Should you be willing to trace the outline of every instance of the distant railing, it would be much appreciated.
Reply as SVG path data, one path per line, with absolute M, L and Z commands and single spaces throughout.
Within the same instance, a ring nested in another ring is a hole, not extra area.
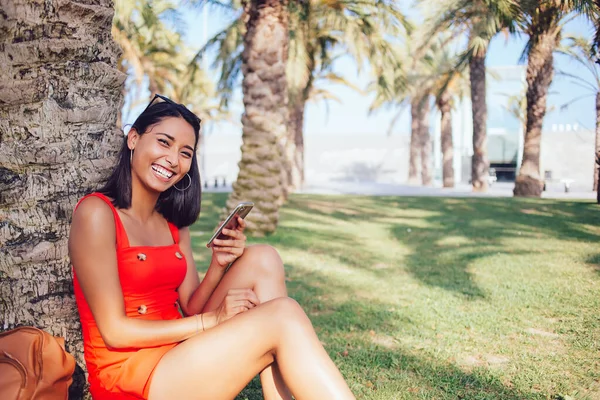
M 221 181 L 221 187 L 226 187 L 227 183 L 226 176 L 222 175 L 216 175 L 212 177 L 204 180 L 204 188 L 209 188 L 209 182 L 213 182 L 212 187 L 217 188 L 219 187 L 219 181 Z

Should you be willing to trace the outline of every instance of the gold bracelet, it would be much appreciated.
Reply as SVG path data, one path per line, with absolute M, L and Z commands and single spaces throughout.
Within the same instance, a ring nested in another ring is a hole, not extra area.
M 201 319 L 203 331 L 204 333 L 205 329 L 203 321 L 203 314 L 201 314 Z
M 198 317 L 197 319 L 198 315 L 196 314 L 195 313 L 196 327 L 196 334 L 200 333 L 199 332 L 198 327 Z

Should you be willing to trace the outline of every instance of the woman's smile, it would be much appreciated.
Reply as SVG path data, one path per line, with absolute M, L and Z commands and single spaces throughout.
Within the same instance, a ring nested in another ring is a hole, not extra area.
M 151 168 L 155 175 L 156 176 L 160 179 L 165 182 L 169 182 L 170 180 L 175 174 L 174 172 L 158 164 L 152 164 Z

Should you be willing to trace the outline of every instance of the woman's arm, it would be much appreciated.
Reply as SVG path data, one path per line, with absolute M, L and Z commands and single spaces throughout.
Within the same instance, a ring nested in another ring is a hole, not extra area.
M 237 229 L 223 229 L 223 233 L 230 238 L 226 239 L 216 239 L 213 241 L 211 262 L 202 283 L 199 283 L 199 279 L 193 258 L 189 228 L 180 229 L 180 248 L 183 251 L 187 261 L 187 271 L 186 276 L 178 291 L 181 309 L 187 315 L 192 315 L 200 312 L 204 307 L 225 273 L 228 265 L 232 263 L 243 254 L 246 242 L 246 237 L 243 233 L 246 227 L 245 221 L 239 216 Z
M 179 342 L 192 336 L 202 329 L 203 321 L 205 330 L 217 324 L 216 313 L 207 313 L 203 316 L 193 316 L 177 320 L 159 321 L 130 318 L 126 317 L 124 301 L 119 279 L 116 252 L 116 238 L 114 217 L 109 206 L 100 199 L 91 197 L 81 202 L 73 217 L 69 239 L 69 254 L 79 283 L 104 341 L 111 348 L 125 348 L 130 347 L 141 348 Z
M 187 271 L 184 280 L 178 289 L 180 306 L 185 315 L 191 315 L 200 313 L 225 273 L 225 269 L 218 266 L 214 257 L 211 258 L 211 263 L 205 276 L 201 283 L 200 282 L 193 257 L 189 228 L 186 227 L 179 230 L 180 241 L 179 246 L 185 256 L 187 263 Z

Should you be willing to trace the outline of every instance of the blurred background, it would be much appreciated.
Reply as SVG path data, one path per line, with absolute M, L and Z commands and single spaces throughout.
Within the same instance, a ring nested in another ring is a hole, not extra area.
M 454 191 L 472 191 L 473 125 L 468 56 L 473 52 L 474 23 L 463 16 L 469 2 L 445 1 L 381 2 L 309 1 L 290 3 L 290 40 L 287 72 L 290 97 L 296 87 L 302 87 L 306 99 L 303 114 L 303 177 L 293 189 L 306 192 L 416 193 L 413 187 L 454 187 Z M 117 0 L 113 35 L 123 50 L 119 68 L 128 74 L 121 124 L 126 130 L 156 91 L 186 104 L 203 118 L 203 141 L 200 151 L 201 174 L 209 190 L 230 190 L 237 177 L 241 157 L 243 104 L 241 62 L 244 10 L 240 1 Z M 578 192 L 578 197 L 593 197 L 594 182 L 597 69 L 591 51 L 595 28 L 592 20 L 577 10 L 565 13 L 560 17 L 561 31 L 554 53 L 554 76 L 549 87 L 540 145 L 540 174 L 548 193 Z M 498 15 L 478 34 L 486 40 L 484 57 L 487 112 L 486 122 L 487 181 L 498 195 L 510 195 L 522 161 L 526 127 L 527 53 L 531 35 L 527 35 L 526 21 L 502 21 Z M 413 86 L 421 86 L 428 94 L 426 156 L 421 162 L 429 165 L 428 177 L 410 178 L 411 98 L 417 95 Z M 445 85 L 449 90 L 453 155 L 451 162 L 453 181 L 444 185 L 441 112 L 437 99 Z M 382 88 L 382 76 L 391 76 L 392 87 Z M 301 37 L 303 22 L 315 31 Z M 310 21 L 303 12 L 312 7 Z M 307 59 L 306 48 L 316 53 Z M 493 11 L 485 11 L 488 20 Z M 346 21 L 340 21 L 340 10 Z

